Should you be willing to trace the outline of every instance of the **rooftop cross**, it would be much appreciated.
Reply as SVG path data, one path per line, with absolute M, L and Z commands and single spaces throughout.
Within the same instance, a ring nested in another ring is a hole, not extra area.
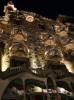
M 16 12 L 17 9 L 12 1 L 13 0 L 11 0 L 6 4 L 8 5 L 4 6 L 4 11 L 5 15 L 9 14 L 9 12 Z

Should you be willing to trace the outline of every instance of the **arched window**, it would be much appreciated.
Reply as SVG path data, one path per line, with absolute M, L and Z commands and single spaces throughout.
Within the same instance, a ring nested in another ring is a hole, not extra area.
M 26 97 L 27 100 L 47 100 L 47 96 L 44 92 L 44 91 L 46 87 L 45 88 L 45 83 L 42 81 L 37 80 L 33 79 L 28 79 L 25 81 L 25 85 Z
M 19 79 L 15 79 L 10 82 L 6 88 L 3 95 L 1 100 L 23 100 L 24 96 L 24 93 L 23 84 L 22 80 L 18 78 Z
M 58 81 L 57 84 L 57 88 L 59 95 L 60 93 L 61 99 L 62 100 L 73 100 L 69 98 L 71 98 L 71 90 L 68 83 L 63 81 Z
M 70 88 L 68 83 L 63 81 L 59 81 L 55 83 L 57 84 L 57 88 L 58 87 L 64 88 L 66 90 L 71 91 L 71 88 Z

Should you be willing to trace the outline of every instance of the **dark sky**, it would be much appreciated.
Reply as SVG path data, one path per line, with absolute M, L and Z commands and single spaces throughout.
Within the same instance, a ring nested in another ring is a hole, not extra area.
M 74 17 L 74 4 L 73 6 L 74 3 L 70 0 L 57 0 L 59 1 L 55 0 L 13 0 L 13 1 L 15 5 L 19 10 L 23 10 L 35 12 L 44 16 L 55 19 L 59 14 L 61 14 Z M 3 7 L 6 3 L 7 5 L 8 0 L 0 0 L 0 16 L 2 13 Z

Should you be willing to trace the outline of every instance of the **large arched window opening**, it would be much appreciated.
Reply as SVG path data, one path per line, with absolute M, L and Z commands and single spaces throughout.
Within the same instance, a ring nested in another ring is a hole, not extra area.
M 45 92 L 47 92 L 46 89 L 45 83 L 42 81 L 37 80 L 33 79 L 28 79 L 25 81 L 25 85 L 26 99 L 29 100 L 47 100 L 47 96 Z
M 23 100 L 24 96 L 24 92 L 23 83 L 21 79 L 17 78 L 17 79 L 12 80 L 8 85 L 5 90 L 4 92 L 1 100 Z
M 63 99 L 67 100 L 71 98 L 72 96 L 72 91 L 68 83 L 64 81 L 58 81 L 57 83 L 56 81 L 58 93 L 60 94 L 62 100 L 65 100 Z
M 63 89 L 70 91 L 71 91 L 71 89 L 68 83 L 63 81 L 58 81 L 57 83 L 56 81 L 57 87 L 65 88 Z

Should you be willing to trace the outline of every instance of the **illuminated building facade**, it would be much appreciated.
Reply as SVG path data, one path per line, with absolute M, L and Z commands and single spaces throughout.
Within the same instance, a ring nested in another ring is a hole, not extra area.
M 41 100 L 65 100 L 63 99 L 70 100 L 74 100 L 74 23 L 71 22 L 72 18 L 68 18 L 67 16 L 60 16 L 55 20 L 49 19 L 41 16 L 37 14 L 31 12 L 21 11 L 17 10 L 12 2 L 9 2 L 7 6 L 6 5 L 4 9 L 5 15 L 0 18 L 0 100 Z

